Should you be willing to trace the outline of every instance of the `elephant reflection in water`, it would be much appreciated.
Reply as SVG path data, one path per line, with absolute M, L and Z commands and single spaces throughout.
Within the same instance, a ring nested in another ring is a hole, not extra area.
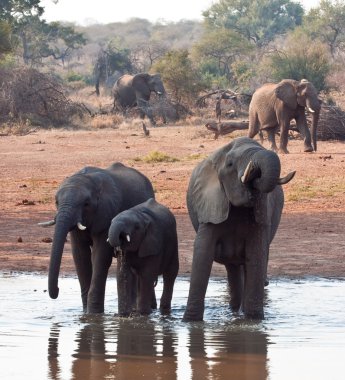
M 105 323 L 103 316 L 97 316 L 79 330 L 75 339 L 77 347 L 73 355 L 72 372 L 70 378 L 88 380 L 111 378 L 122 379 L 135 379 L 139 375 L 148 378 L 162 378 L 167 374 L 176 374 L 177 368 L 176 357 L 177 337 L 173 331 L 163 326 L 158 329 L 156 324 L 146 319 L 128 320 L 116 320 L 115 324 Z M 61 378 L 61 368 L 67 364 L 60 362 L 58 353 L 59 343 L 59 326 L 52 326 L 48 344 L 49 379 L 57 380 Z
M 251 379 L 260 380 L 266 380 L 268 377 L 267 362 L 267 335 L 261 331 L 247 330 L 243 327 L 235 328 L 226 328 L 218 331 L 214 330 L 208 330 L 199 324 L 189 327 L 189 349 L 192 380 L 205 379 L 221 379 L 230 377 L 239 380 Z

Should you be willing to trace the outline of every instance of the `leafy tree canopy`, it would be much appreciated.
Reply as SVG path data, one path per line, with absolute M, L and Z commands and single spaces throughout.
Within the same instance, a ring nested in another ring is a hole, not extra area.
M 312 82 L 318 90 L 326 89 L 326 79 L 331 69 L 329 53 L 325 44 L 317 40 L 313 40 L 308 36 L 299 28 L 289 34 L 286 41 L 285 48 L 282 50 L 274 53 L 269 59 L 268 69 L 270 73 L 270 77 L 276 81 L 279 81 L 285 78 L 300 80 L 304 78 Z
M 279 35 L 283 34 L 301 24 L 304 11 L 301 5 L 288 0 L 220 0 L 203 13 L 206 23 L 211 27 L 232 29 L 259 47 L 263 47 L 273 40 Z
M 329 0 L 321 0 L 320 4 L 317 8 L 312 8 L 305 19 L 304 25 L 305 29 L 309 32 L 312 38 L 318 38 L 329 46 L 330 51 L 333 57 L 334 57 L 337 52 L 345 46 L 345 5 L 344 1 L 340 0 L 333 1 Z

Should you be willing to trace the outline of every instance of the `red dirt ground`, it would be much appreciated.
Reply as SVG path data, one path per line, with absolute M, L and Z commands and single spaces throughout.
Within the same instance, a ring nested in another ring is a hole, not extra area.
M 47 229 L 37 226 L 38 222 L 51 220 L 55 214 L 54 195 L 62 180 L 87 165 L 106 167 L 116 160 L 134 167 L 146 174 L 154 184 L 157 200 L 170 208 L 176 216 L 178 227 L 180 255 L 180 274 L 190 273 L 194 235 L 186 209 L 185 194 L 192 169 L 204 157 L 232 139 L 232 135 L 223 136 L 217 140 L 202 126 L 164 126 L 150 129 L 150 137 L 145 137 L 140 127 L 79 131 L 56 130 L 48 131 L 39 131 L 23 136 L 0 136 L 1 199 L 0 214 L 0 271 L 32 271 L 47 273 L 53 228 Z M 293 170 L 298 171 L 295 177 L 285 188 L 286 202 L 279 230 L 272 244 L 269 265 L 269 276 L 306 276 L 345 277 L 344 241 L 345 191 L 345 145 L 341 142 L 319 142 L 317 153 L 303 153 L 303 143 L 299 140 L 291 140 L 288 147 L 291 154 L 281 156 L 282 176 Z M 179 160 L 174 162 L 147 163 L 140 159 L 153 151 L 159 151 Z M 74 273 L 69 243 L 66 243 L 61 270 L 62 274 Z M 214 264 L 213 275 L 223 275 L 225 270 L 220 266 Z

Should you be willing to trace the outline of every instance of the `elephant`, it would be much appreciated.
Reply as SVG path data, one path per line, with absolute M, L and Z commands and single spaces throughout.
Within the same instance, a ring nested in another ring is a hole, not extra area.
M 161 97 L 164 97 L 166 93 L 160 74 L 138 73 L 140 74 L 132 75 L 126 74 L 120 77 L 116 82 L 113 88 L 114 102 L 114 109 L 119 109 L 124 112 L 127 108 L 131 108 L 136 106 L 139 108 L 140 116 L 143 120 L 146 115 L 154 126 L 155 125 L 155 121 L 153 117 L 152 110 L 149 103 L 151 92 L 154 92 Z
M 252 138 L 259 132 L 262 140 L 262 130 L 266 130 L 268 135 L 272 150 L 284 153 L 289 153 L 287 148 L 288 140 L 288 133 L 290 126 L 290 120 L 295 119 L 297 128 L 304 138 L 304 151 L 307 152 L 317 151 L 317 129 L 321 106 L 321 101 L 318 97 L 317 91 L 313 84 L 305 79 L 298 81 L 290 79 L 285 79 L 277 84 L 271 83 L 266 83 L 255 91 L 249 106 L 249 127 L 248 136 Z M 312 113 L 312 123 L 310 131 L 309 130 L 305 113 L 305 109 Z M 278 150 L 275 140 L 275 133 L 280 131 L 280 142 Z
M 59 293 L 58 280 L 62 255 L 67 234 L 70 233 L 72 253 L 81 290 L 81 295 L 84 313 L 104 313 L 104 304 L 105 288 L 108 271 L 112 261 L 113 249 L 107 242 L 108 231 L 112 218 L 121 212 L 154 196 L 153 187 L 148 178 L 134 168 L 127 167 L 118 161 L 106 169 L 94 167 L 86 167 L 64 180 L 56 194 L 56 202 L 57 212 L 53 221 L 41 223 L 42 226 L 55 225 L 55 229 L 51 252 L 48 279 L 48 288 L 50 297 L 56 299 Z
M 140 315 L 149 315 L 157 306 L 154 285 L 159 275 L 163 275 L 163 291 L 160 303 L 160 311 L 167 314 L 170 310 L 174 284 L 179 268 L 177 230 L 175 217 L 169 209 L 152 198 L 144 202 L 120 213 L 113 218 L 109 229 L 108 238 L 109 243 L 113 248 L 118 261 L 117 272 L 118 300 L 118 311 L 120 316 L 127 316 L 131 314 L 133 307 Z
M 196 232 L 189 293 L 187 304 L 183 319 L 187 321 L 198 321 L 203 319 L 204 300 L 213 261 L 224 265 L 227 271 L 230 294 L 230 307 L 235 312 L 242 310 L 246 318 L 264 319 L 263 305 L 269 248 L 279 225 L 284 202 L 282 186 L 293 178 L 295 171 L 280 179 L 281 167 L 279 157 L 275 152 L 265 149 L 259 142 L 247 137 L 239 137 L 217 150 L 196 166 L 191 175 L 187 193 L 187 207 L 192 224 Z

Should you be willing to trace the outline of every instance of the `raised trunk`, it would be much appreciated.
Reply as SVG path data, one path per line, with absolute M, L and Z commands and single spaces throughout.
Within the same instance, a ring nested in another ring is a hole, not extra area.
M 66 218 L 62 218 L 58 216 L 57 219 L 54 235 L 52 247 L 50 259 L 48 279 L 48 289 L 50 297 L 54 299 L 58 298 L 59 291 L 58 284 L 58 280 L 61 262 L 63 250 L 67 235 L 69 231 L 69 223 L 66 223 Z
M 260 150 L 253 156 L 252 160 L 257 171 L 258 177 L 253 180 L 253 187 L 260 191 L 264 193 L 268 193 L 272 191 L 277 185 L 280 175 L 280 170 L 281 170 L 279 158 L 276 153 L 271 151 L 265 150 Z

